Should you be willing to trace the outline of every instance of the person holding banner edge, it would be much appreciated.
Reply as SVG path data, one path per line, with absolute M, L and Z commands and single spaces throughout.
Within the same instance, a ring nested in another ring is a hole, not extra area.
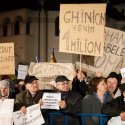
M 78 92 L 81 96 L 83 98 L 84 98 L 88 89 L 88 85 L 86 84 L 85 80 L 87 76 L 87 73 L 85 71 L 81 70 L 78 70 L 77 68 L 76 73 L 76 74 L 72 82 L 72 91 Z

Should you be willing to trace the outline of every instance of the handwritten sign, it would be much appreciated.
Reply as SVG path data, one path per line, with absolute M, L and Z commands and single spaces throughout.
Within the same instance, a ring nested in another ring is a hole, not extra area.
M 56 76 L 60 75 L 64 75 L 67 76 L 68 79 L 72 80 L 74 76 L 74 68 L 72 63 L 46 63 L 42 62 L 44 63 L 40 62 L 40 63 L 31 62 L 28 70 L 29 75 L 35 75 L 39 80 L 40 89 L 53 89 L 53 84 L 52 86 L 51 81 L 55 80 Z
M 26 76 L 28 72 L 28 66 L 26 65 L 19 65 L 18 68 L 18 79 L 25 79 Z
M 19 111 L 14 112 L 13 115 L 14 125 L 40 125 L 44 123 L 45 123 L 45 122 L 41 113 L 40 109 L 40 105 L 38 104 L 34 104 L 36 105 L 33 105 L 27 108 L 27 112 L 24 116 L 24 114 L 20 114 L 22 113 Z
M 60 7 L 60 36 L 59 51 L 62 52 L 72 53 L 88 55 L 101 56 L 103 55 L 104 43 L 104 32 L 105 18 L 106 4 L 61 4 Z
M 15 65 L 14 50 L 14 43 L 0 43 L 0 75 L 11 74 L 15 74 Z
M 14 103 L 14 99 L 6 99 L 3 101 L 4 100 L 0 100 L 0 125 L 13 125 L 12 122 L 13 124 L 12 117 Z
M 100 71 L 105 75 L 103 76 L 107 76 L 111 71 L 115 71 L 115 72 L 119 73 L 121 68 L 124 67 L 125 67 L 125 32 L 110 28 L 106 27 L 105 34 L 105 41 L 104 52 L 103 57 L 89 57 L 89 58 L 85 56 L 83 56 L 82 61 L 83 62 L 82 67 L 83 67 L 92 71 Z M 93 64 L 90 63 L 93 62 Z
M 43 99 L 43 105 L 40 107 L 43 109 L 58 109 L 59 111 L 59 107 L 58 102 L 61 101 L 61 93 L 44 93 L 43 96 L 42 101 Z

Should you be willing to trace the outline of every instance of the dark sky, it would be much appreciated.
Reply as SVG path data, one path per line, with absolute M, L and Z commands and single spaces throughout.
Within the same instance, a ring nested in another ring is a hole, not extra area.
M 23 8 L 27 8 L 31 9 L 36 10 L 43 8 L 46 10 L 50 10 L 59 11 L 60 4 L 63 3 L 103 3 L 106 1 L 104 0 L 0 0 L 0 12 L 2 12 L 6 11 L 19 9 Z M 125 0 L 108 0 L 110 4 L 108 4 L 106 12 L 107 15 L 112 17 L 117 20 L 125 20 L 125 18 L 122 13 L 119 13 L 118 10 L 113 7 L 113 5 L 115 5 L 121 3 L 125 3 Z M 39 1 L 43 2 L 43 5 L 41 5 Z

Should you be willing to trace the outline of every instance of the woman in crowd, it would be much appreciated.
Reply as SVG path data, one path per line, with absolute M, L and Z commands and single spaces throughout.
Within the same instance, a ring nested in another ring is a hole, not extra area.
M 82 112 L 86 114 L 101 114 L 101 109 L 104 103 L 108 102 L 108 101 L 112 100 L 112 96 L 107 92 L 107 86 L 105 80 L 105 78 L 103 77 L 96 77 L 92 78 L 92 79 L 89 84 L 89 93 L 83 98 L 82 107 Z M 93 116 L 89 116 L 85 117 L 85 125 L 99 125 L 99 117 Z

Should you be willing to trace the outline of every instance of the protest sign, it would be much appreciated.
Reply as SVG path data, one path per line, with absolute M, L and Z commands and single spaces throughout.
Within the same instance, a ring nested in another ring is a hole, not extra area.
M 60 36 L 59 51 L 61 52 L 72 53 L 88 55 L 101 56 L 103 55 L 104 41 L 104 34 L 105 18 L 106 4 L 61 4 L 60 7 Z
M 63 75 L 67 76 L 68 79 L 72 80 L 74 76 L 74 68 L 72 63 L 46 63 L 42 62 L 44 63 L 40 62 L 40 63 L 31 62 L 28 70 L 29 75 L 35 75 L 38 79 L 39 77 L 40 89 L 52 89 L 53 85 L 51 85 L 51 81 L 52 81 L 59 75 Z
M 18 65 L 18 79 L 25 79 L 26 76 L 28 72 L 28 65 Z
M 14 99 L 6 99 L 4 100 L 0 100 L 0 125 L 13 125 L 12 116 L 14 103 Z
M 125 125 L 125 121 L 122 121 L 120 116 L 115 116 L 117 117 L 113 117 L 109 120 L 107 125 Z
M 85 70 L 86 69 L 92 71 L 98 71 L 102 72 L 104 76 L 107 76 L 111 71 L 115 71 L 115 72 L 119 73 L 121 68 L 125 67 L 125 32 L 110 28 L 106 27 L 105 34 L 105 39 L 104 52 L 103 57 L 99 57 L 89 56 L 90 57 L 84 56 L 82 58 L 82 68 L 83 66 Z M 79 65 L 78 63 L 77 61 L 77 65 Z
M 15 65 L 14 50 L 14 43 L 0 43 L 0 75 L 15 74 Z
M 59 111 L 59 107 L 58 102 L 61 101 L 61 93 L 44 93 L 42 98 L 43 102 L 43 105 L 40 107 L 43 109 L 58 109 Z
M 23 114 L 19 111 L 17 111 L 13 113 L 13 117 L 14 125 L 40 125 L 44 123 L 45 123 L 45 122 L 41 113 L 40 106 L 39 104 L 36 104 L 31 106 L 27 108 L 26 107 L 27 113 L 25 114 Z
M 124 68 L 120 69 L 120 71 L 123 79 L 124 77 L 125 79 L 125 68 Z

